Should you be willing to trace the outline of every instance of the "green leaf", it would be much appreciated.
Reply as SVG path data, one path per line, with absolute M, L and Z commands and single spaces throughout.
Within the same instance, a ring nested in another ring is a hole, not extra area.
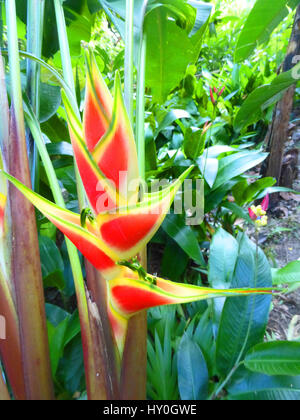
M 289 0 L 279 0 L 273 1 L 257 0 L 248 17 L 243 29 L 240 34 L 236 47 L 235 54 L 235 62 L 240 62 L 246 59 L 254 52 L 255 48 L 267 41 L 274 30 L 284 19 L 289 13 L 287 5 Z
M 300 401 L 300 390 L 283 389 L 275 390 L 270 390 L 263 390 L 255 391 L 247 393 L 233 395 L 228 397 L 228 400 L 237 401 Z
M 294 194 L 299 194 L 299 192 L 289 188 L 284 187 L 280 187 L 274 186 L 276 187 L 269 187 L 262 191 L 256 198 L 256 199 L 260 199 L 265 197 L 267 194 L 271 194 L 279 192 L 290 192 Z
M 60 87 L 56 86 L 49 85 L 41 82 L 40 89 L 41 89 L 40 96 L 41 101 L 40 104 L 40 119 L 39 117 L 41 123 L 48 121 L 53 115 L 55 115 L 57 110 L 61 104 L 61 91 Z
M 231 202 L 224 202 L 223 204 L 222 202 L 222 207 L 227 209 L 230 210 L 233 214 L 239 218 L 246 220 L 249 223 L 253 223 L 249 215 L 248 211 L 246 211 L 246 210 L 235 203 Z
M 49 321 L 47 322 L 48 330 L 49 344 L 52 375 L 55 376 L 58 366 L 60 360 L 63 354 L 65 339 L 65 334 L 68 327 L 70 316 L 69 314 L 65 313 L 66 314 L 65 318 L 58 323 L 57 321 L 55 325 Z M 53 305 L 47 305 L 47 318 L 50 311 L 51 314 L 52 308 L 55 312 L 57 308 Z
M 64 141 L 60 142 L 54 143 L 49 143 L 46 145 L 49 155 L 52 156 L 60 155 L 73 157 L 74 155 L 73 149 L 71 144 L 67 142 L 62 142 Z
M 172 125 L 174 121 L 179 120 L 184 118 L 186 119 L 190 119 L 191 115 L 186 111 L 181 109 L 174 109 L 170 111 L 167 114 L 160 123 L 156 131 L 155 130 L 154 138 L 156 139 L 159 133 L 164 130 L 168 127 Z
M 244 191 L 243 195 L 244 203 L 247 203 L 253 201 L 259 193 L 267 188 L 274 186 L 277 182 L 275 178 L 270 177 L 266 177 L 266 178 L 259 179 L 259 180 L 249 185 L 247 189 Z
M 71 396 L 76 392 L 81 392 L 86 390 L 84 369 L 83 352 L 82 343 L 80 333 L 65 347 L 62 358 L 60 362 L 59 368 L 57 372 L 57 376 L 64 387 L 69 392 Z
M 177 358 L 178 380 L 179 391 L 182 400 L 206 400 L 208 395 L 208 369 L 204 358 L 199 346 L 190 338 L 186 335 L 184 335 L 179 345 Z
M 234 128 L 237 132 L 261 119 L 263 110 L 265 106 L 269 106 L 278 100 L 278 94 L 282 93 L 291 86 L 297 82 L 299 69 L 300 69 L 300 63 L 298 63 L 292 70 L 282 73 L 273 80 L 270 84 L 258 87 L 249 95 L 236 115 L 234 122 Z
M 197 238 L 190 226 L 186 225 L 184 218 L 178 215 L 172 214 L 168 214 L 162 226 L 163 230 L 185 251 L 187 255 L 201 266 L 205 266 L 205 262 L 201 251 L 199 245 Z
M 153 400 L 173 400 L 178 399 L 177 380 L 177 376 L 175 366 L 175 358 L 172 351 L 170 332 L 168 324 L 165 328 L 163 340 L 160 340 L 157 330 L 155 330 L 154 337 L 154 342 L 148 338 L 148 376 L 149 380 L 148 385 L 148 393 Z
M 188 127 L 185 133 L 184 142 L 184 152 L 187 157 L 191 159 L 195 159 L 202 155 L 204 151 L 205 143 L 205 135 L 203 135 L 202 129 L 193 129 L 189 127 Z
M 230 288 L 235 268 L 238 255 L 239 247 L 237 240 L 223 229 L 218 229 L 216 233 L 213 237 L 210 249 L 208 280 L 211 287 L 218 289 L 225 289 Z M 214 299 L 212 303 L 213 309 L 213 317 L 215 323 L 219 324 L 225 300 L 225 299 Z
M 44 284 L 45 287 L 55 287 L 62 291 L 65 287 L 64 278 L 63 279 L 64 264 L 60 253 L 54 241 L 46 236 L 39 236 L 39 245 L 40 251 L 42 272 Z
M 274 285 L 278 285 L 289 284 L 289 285 L 300 284 L 300 261 L 293 261 L 288 264 L 284 267 L 279 269 L 272 269 L 272 273 L 273 283 Z
M 214 288 L 224 289 L 229 288 L 231 283 L 235 268 L 239 250 L 239 245 L 236 239 L 231 235 L 224 230 L 219 228 L 213 237 L 210 249 L 209 269 L 208 276 L 209 284 Z
M 245 365 L 250 371 L 271 375 L 288 375 L 295 376 L 300 375 L 300 360 L 299 356 L 300 350 L 300 343 L 284 341 L 277 341 L 275 342 L 263 343 L 256 346 L 248 352 L 245 358 Z
M 243 366 L 241 366 L 236 372 L 226 390 L 229 394 L 228 400 L 272 400 L 282 400 L 299 399 L 300 393 L 300 376 L 273 376 L 262 374 L 254 373 L 250 371 Z
M 213 188 L 215 182 L 218 175 L 219 165 L 219 161 L 217 158 L 213 158 L 207 157 L 205 154 L 198 159 L 197 158 L 197 163 L 201 172 L 203 175 L 210 188 Z
M 268 155 L 267 153 L 252 151 L 246 152 L 241 152 L 233 154 L 224 158 L 220 160 L 218 173 L 217 178 L 212 189 L 216 189 L 228 181 L 244 173 L 250 169 L 256 166 L 266 159 Z
M 145 20 L 145 31 L 147 39 L 147 48 L 146 59 L 147 63 L 146 72 L 146 86 L 150 87 L 153 95 L 153 100 L 159 103 L 163 103 L 172 89 L 176 88 L 184 77 L 186 73 L 186 69 L 189 64 L 194 64 L 198 58 L 200 51 L 202 40 L 201 28 L 194 36 L 190 37 L 186 31 L 180 27 L 173 21 L 168 18 L 166 11 L 164 7 L 157 7 L 148 14 Z
M 196 0 L 188 0 L 188 4 L 189 4 L 195 8 L 197 12 L 196 15 L 196 20 L 195 25 L 190 35 L 191 35 L 195 34 L 198 30 L 206 24 L 207 24 L 209 18 L 212 10 L 212 4 L 211 4 Z
M 244 200 L 244 194 L 245 190 L 249 187 L 247 179 L 244 179 L 242 180 L 236 184 L 232 190 L 232 193 L 234 198 L 236 202 L 239 206 L 243 205 L 245 201 Z
M 182 275 L 186 269 L 189 261 L 189 257 L 177 243 L 172 239 L 168 238 L 167 244 L 164 250 L 161 268 L 161 272 L 163 277 L 170 279 L 174 281 L 179 281 Z
M 225 303 L 221 318 L 217 340 L 217 367 L 222 376 L 226 376 L 237 363 L 241 361 L 250 348 L 263 341 L 270 308 L 271 297 L 267 296 L 251 296 L 247 297 L 228 298 Z M 261 249 L 256 250 L 256 245 L 250 241 L 246 235 L 240 235 L 238 239 L 240 247 L 231 287 L 236 288 L 250 287 L 254 288 L 259 287 L 272 287 L 271 272 L 270 267 L 266 257 Z M 256 262 L 256 255 L 258 255 L 258 259 Z

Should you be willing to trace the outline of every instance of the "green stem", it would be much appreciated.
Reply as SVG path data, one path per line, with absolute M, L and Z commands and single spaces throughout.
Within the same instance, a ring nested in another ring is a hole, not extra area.
M 134 34 L 133 26 L 134 22 L 134 0 L 126 0 L 126 26 L 125 49 L 125 91 L 124 95 L 125 103 L 130 120 L 132 127 L 133 125 L 133 92 L 134 70 L 133 62 Z
M 137 94 L 136 124 L 136 136 L 139 166 L 140 176 L 143 181 L 145 178 L 145 80 L 146 58 L 146 37 L 147 36 L 143 35 L 141 42 L 138 73 Z
M 4 28 L 2 15 L 3 11 L 3 8 L 4 0 L 0 0 L 0 49 L 4 48 L 3 47 L 3 30 Z
M 212 396 L 208 399 L 211 400 L 216 399 L 217 397 L 229 382 L 234 374 L 237 370 L 244 362 L 238 362 L 232 369 L 228 375 L 218 388 L 216 392 L 214 392 Z
M 76 92 L 74 79 L 69 45 L 63 7 L 61 1 L 62 0 L 54 0 L 55 11 L 58 33 L 61 56 L 63 72 L 64 78 L 70 89 L 72 93 L 73 99 L 72 103 L 74 111 L 80 119 L 80 113 L 76 99 Z M 78 169 L 77 165 L 75 163 L 75 169 L 77 185 L 78 198 L 79 204 L 79 208 L 82 209 L 86 206 L 86 197 L 85 192 L 80 175 Z
M 61 0 L 54 0 L 54 3 L 56 19 L 58 32 L 60 49 L 61 55 L 62 66 L 64 75 L 64 78 L 72 91 L 76 98 L 75 91 L 75 84 L 73 74 L 71 59 L 69 44 L 68 40 L 66 24 L 65 21 L 64 12 Z
M 39 58 L 41 57 L 43 28 L 44 8 L 45 5 L 44 0 L 28 0 L 27 19 L 27 51 Z M 39 119 L 40 103 L 40 68 L 37 63 L 28 59 L 27 62 L 27 90 L 31 104 L 35 114 Z M 31 138 L 29 143 L 30 157 L 29 157 L 31 172 L 31 179 L 34 190 L 38 191 L 39 185 L 39 159 L 36 146 Z

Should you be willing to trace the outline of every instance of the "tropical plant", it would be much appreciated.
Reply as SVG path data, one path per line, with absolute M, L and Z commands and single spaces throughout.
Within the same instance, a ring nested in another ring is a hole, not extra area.
M 264 342 L 272 294 L 287 282 L 291 291 L 298 287 L 299 263 L 295 262 L 281 269 L 271 269 L 263 251 L 242 232 L 244 224 L 266 225 L 267 197 L 258 208 L 255 202 L 278 190 L 274 178 L 261 178 L 250 170 L 261 164 L 267 156 L 259 140 L 265 129 L 278 94 L 292 83 L 292 73 L 275 76 L 278 54 L 268 64 L 261 51 L 255 52 L 260 65 L 247 62 L 233 64 L 234 45 L 242 22 L 248 27 L 247 12 L 240 18 L 226 18 L 218 6 L 213 10 L 212 4 L 189 0 L 132 1 L 86 0 L 75 1 L 5 0 L 0 2 L 3 21 L 0 26 L 1 50 L 4 57 L 0 65 L 0 322 L 5 316 L 6 340 L 0 335 L 0 399 L 146 399 L 155 399 L 250 399 L 276 396 L 297 398 L 299 368 L 297 361 L 298 342 Z M 277 29 L 286 41 L 289 18 Z M 218 40 L 216 34 L 223 23 L 226 28 Z M 266 40 L 261 37 L 252 44 L 259 45 Z M 244 38 L 241 34 L 238 44 L 239 51 Z M 267 30 L 276 28 L 272 19 Z M 287 384 L 295 386 L 295 390 L 287 391 Z

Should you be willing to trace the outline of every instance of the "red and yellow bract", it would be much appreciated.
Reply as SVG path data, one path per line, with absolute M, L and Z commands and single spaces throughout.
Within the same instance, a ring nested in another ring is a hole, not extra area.
M 136 272 L 115 263 L 133 258 L 145 247 L 161 225 L 183 181 L 192 172 L 193 166 L 184 172 L 178 180 L 160 192 L 146 195 L 144 201 L 138 203 L 139 176 L 137 154 L 133 133 L 123 100 L 120 77 L 116 75 L 115 84 L 114 101 L 97 67 L 94 55 L 87 53 L 87 82 L 83 125 L 77 117 L 65 92 L 62 95 L 67 115 L 70 134 L 75 158 L 89 202 L 95 217 L 87 217 L 83 224 L 81 216 L 59 207 L 35 193 L 6 173 L 7 178 L 56 226 L 67 236 L 90 262 L 101 272 L 107 283 L 108 295 L 108 312 L 118 348 L 121 356 L 123 351 L 127 328 L 128 319 L 138 312 L 159 305 L 176 304 L 217 297 L 242 295 L 252 293 L 271 293 L 268 289 L 254 290 L 216 290 L 189 285 L 179 284 L 161 279 L 152 278 L 153 282 L 140 278 Z

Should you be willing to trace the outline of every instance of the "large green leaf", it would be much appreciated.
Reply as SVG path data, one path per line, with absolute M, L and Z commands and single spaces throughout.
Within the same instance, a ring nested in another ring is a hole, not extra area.
M 284 389 L 278 389 L 270 390 L 263 390 L 255 391 L 247 393 L 238 394 L 228 397 L 228 400 L 239 401 L 284 401 L 288 400 L 293 401 L 300 401 L 300 390 Z
M 145 31 L 147 39 L 147 51 L 146 84 L 152 91 L 154 101 L 161 103 L 165 101 L 170 91 L 178 86 L 180 82 L 185 76 L 187 66 L 194 63 L 198 58 L 202 42 L 203 31 L 199 30 L 196 34 L 190 37 L 186 31 L 176 24 L 176 22 L 168 19 L 168 16 L 164 7 L 157 7 L 148 14 L 145 20 Z
M 246 59 L 254 52 L 255 48 L 267 41 L 274 30 L 283 20 L 289 13 L 289 10 L 287 6 L 294 6 L 295 8 L 297 2 L 294 4 L 288 0 L 257 0 L 248 17 L 243 29 L 240 34 L 236 47 L 235 54 L 235 62 L 240 62 Z
M 188 64 L 193 63 L 198 59 L 204 32 L 212 7 L 209 3 L 181 0 L 134 0 L 134 22 L 135 62 L 138 63 L 139 51 L 141 36 L 145 32 L 147 40 L 147 53 L 146 84 L 152 91 L 154 99 L 158 102 L 163 102 L 171 90 L 176 88 L 185 75 Z M 98 0 L 124 40 L 125 32 L 126 1 L 122 0 Z
M 233 154 L 224 158 L 220 160 L 218 173 L 217 178 L 213 186 L 214 190 L 218 188 L 228 181 L 244 173 L 250 169 L 256 166 L 266 159 L 268 155 L 265 153 L 253 151 L 247 152 L 241 152 Z
M 203 175 L 210 188 L 213 188 L 215 182 L 218 174 L 219 166 L 219 160 L 216 158 L 211 158 L 206 156 L 206 152 L 201 157 L 197 159 L 197 163 L 201 172 Z
M 46 310 L 48 325 L 48 330 L 50 353 L 52 372 L 53 375 L 55 375 L 57 370 L 60 359 L 62 358 L 65 347 L 80 333 L 80 325 L 78 311 L 77 311 L 72 315 L 59 307 L 46 303 Z
M 235 268 L 238 255 L 239 247 L 237 240 L 223 229 L 219 229 L 213 237 L 210 249 L 210 253 L 208 277 L 210 287 L 222 289 L 230 288 L 231 283 Z M 221 315 L 225 300 L 226 299 L 215 299 L 213 302 L 214 321 L 218 323 Z
M 269 375 L 288 375 L 295 376 L 300 375 L 300 343 L 284 341 L 272 342 L 259 344 L 249 351 L 245 358 L 245 366 L 250 370 L 254 372 L 263 373 Z
M 180 343 L 177 356 L 178 382 L 180 395 L 182 400 L 206 400 L 208 395 L 208 369 L 205 360 L 198 344 L 186 335 L 184 335 Z
M 224 230 L 219 228 L 213 237 L 210 249 L 210 254 L 208 278 L 211 287 L 216 288 L 229 288 L 231 283 L 238 255 L 239 247 L 237 240 L 231 235 Z
M 45 20 L 43 38 L 43 56 L 47 58 L 51 57 L 59 50 L 59 46 L 56 22 L 53 1 L 45 1 Z M 86 4 L 86 0 L 64 0 L 63 3 L 68 27 L 68 31 L 74 22 L 82 15 L 84 15 L 89 18 L 89 38 L 91 33 L 91 29 L 93 24 L 94 18 L 92 18 Z M 26 23 L 27 17 L 27 0 L 18 0 L 16 3 L 17 12 L 20 19 Z M 71 44 L 71 50 L 74 45 L 73 41 L 76 37 L 78 33 L 78 29 L 83 35 L 82 26 L 77 24 L 69 33 Z M 83 40 L 89 41 L 85 36 Z M 76 49 L 78 49 L 78 45 L 76 45 Z
M 60 91 L 61 91 L 60 87 L 47 84 L 41 83 L 40 88 L 41 89 L 40 96 L 40 115 L 39 119 L 41 123 L 48 121 L 53 115 L 55 115 L 57 110 L 61 104 L 61 95 Z
M 156 139 L 160 132 L 164 130 L 171 125 L 177 120 L 184 119 L 190 119 L 191 115 L 186 111 L 181 109 L 171 109 L 165 116 L 159 124 L 155 132 L 154 136 Z
M 288 284 L 290 285 L 299 284 L 300 286 L 300 261 L 293 261 L 288 264 L 284 267 L 279 269 L 272 269 L 273 284 L 276 285 Z
M 273 80 L 270 84 L 261 86 L 259 87 L 250 94 L 244 102 L 237 114 L 234 121 L 234 129 L 238 131 L 258 121 L 262 116 L 262 111 L 268 106 L 275 102 L 279 99 L 278 95 L 282 93 L 291 86 L 296 83 L 299 78 L 300 63 L 298 63 L 292 70 L 282 73 Z
M 188 256 L 202 266 L 205 266 L 205 262 L 201 251 L 199 245 L 197 238 L 194 232 L 190 226 L 186 225 L 184 218 L 179 215 L 169 214 L 162 225 L 163 230 L 185 251 Z
M 247 203 L 254 200 L 258 194 L 259 193 L 265 189 L 274 186 L 277 182 L 275 178 L 270 177 L 266 177 L 258 180 L 255 182 L 250 184 L 244 192 L 243 195 L 243 203 L 241 204 Z
M 186 269 L 189 261 L 189 257 L 177 243 L 173 239 L 169 238 L 168 239 L 166 246 L 164 250 L 162 262 L 161 267 L 161 273 L 164 278 L 170 279 L 174 281 L 179 281 L 181 276 L 182 276 Z
M 253 373 L 244 367 L 240 367 L 237 371 L 227 389 L 229 395 L 228 399 L 233 400 L 299 400 L 300 396 L 300 376 L 272 376 L 263 374 Z
M 42 272 L 44 284 L 45 287 L 56 287 L 61 290 L 63 290 L 65 286 L 63 275 L 64 268 L 64 264 L 60 253 L 54 241 L 46 236 L 39 236 L 39 243 L 41 262 Z
M 265 333 L 271 301 L 271 297 L 267 296 L 252 296 L 250 297 L 240 297 L 226 300 L 221 318 L 217 340 L 217 366 L 221 375 L 226 376 L 237 362 L 242 360 L 249 349 L 258 343 L 262 342 Z M 256 250 L 256 245 L 249 240 L 246 235 L 239 235 L 240 248 L 231 288 L 252 287 L 271 287 L 272 283 L 270 267 L 266 257 L 261 249 Z

